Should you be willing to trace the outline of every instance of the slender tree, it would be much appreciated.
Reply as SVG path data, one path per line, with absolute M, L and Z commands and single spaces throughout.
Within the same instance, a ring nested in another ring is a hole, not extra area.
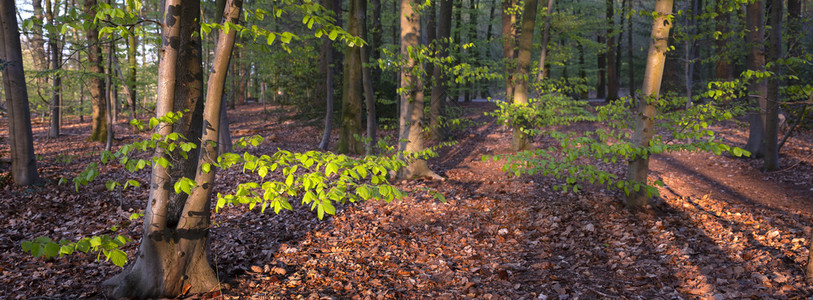
M 370 44 L 359 47 L 359 53 L 361 62 L 363 87 L 365 96 L 367 132 L 367 138 L 366 155 L 373 155 L 374 148 L 377 143 L 376 130 L 377 132 L 375 97 L 369 64 Z M 357 12 L 361 23 L 360 34 L 362 39 L 367 40 L 366 12 L 367 8 L 366 1 L 354 0 L 359 2 L 356 4 L 361 7 Z
M 614 0 L 606 0 L 606 15 L 608 23 L 606 42 L 606 60 L 607 90 L 606 101 L 613 101 L 618 99 L 618 80 L 616 66 L 617 54 L 615 50 L 615 45 L 616 41 L 615 36 L 615 32 Z
M 337 151 L 341 153 L 360 154 L 364 153 L 364 148 L 360 139 L 361 129 L 362 99 L 362 73 L 360 47 L 348 45 L 346 49 L 343 86 L 342 111 L 338 146 Z M 350 15 L 348 19 L 348 25 L 347 29 L 350 34 L 358 37 L 361 33 L 361 26 L 363 26 L 361 16 L 364 12 L 361 12 L 362 6 L 358 1 L 350 0 Z
M 768 53 L 768 57 L 772 63 L 770 70 L 773 74 L 768 80 L 766 102 L 765 142 L 765 152 L 763 170 L 772 171 L 779 169 L 778 146 L 778 119 L 780 95 L 779 89 L 781 82 L 780 75 L 782 71 L 781 64 L 779 61 L 782 57 L 782 38 L 783 0 L 769 0 L 770 11 L 769 18 L 770 31 Z
M 16 8 L 14 0 L 0 0 L 0 69 L 2 73 L 3 87 L 6 98 L 6 103 L 9 116 L 9 142 L 12 164 L 11 174 L 15 184 L 20 185 L 32 185 L 39 182 L 33 143 L 27 87 L 24 73 L 22 51 L 16 16 Z
M 92 19 L 96 14 L 97 4 L 96 0 L 84 0 L 84 9 L 86 17 L 91 18 L 85 21 L 87 25 L 86 38 L 88 42 L 88 69 L 91 74 L 88 80 L 91 99 L 92 112 L 91 117 L 92 132 L 88 140 L 101 142 L 105 142 L 107 137 L 107 129 L 105 99 L 105 89 L 103 77 L 104 75 L 104 69 L 102 65 L 102 56 L 101 45 L 98 36 L 98 30 Z
M 52 90 L 52 94 L 50 106 L 50 110 L 51 118 L 49 132 L 49 137 L 56 137 L 60 135 L 61 116 L 62 96 L 61 98 L 62 81 L 60 72 L 62 63 L 62 57 L 61 48 L 59 45 L 59 35 L 56 31 L 57 22 L 55 17 L 58 12 L 58 1 L 46 0 L 46 12 L 50 29 L 49 32 L 49 39 L 48 43 L 51 53 L 50 65 L 53 73 Z
M 654 120 L 656 113 L 656 108 L 653 102 L 659 95 L 668 47 L 667 42 L 672 24 L 672 12 L 673 0 L 656 0 L 655 7 L 656 16 L 653 23 L 642 90 L 642 94 L 638 100 L 636 127 L 631 142 L 638 147 L 647 147 L 655 133 Z M 630 160 L 627 172 L 627 181 L 646 183 L 649 169 L 649 157 L 645 155 Z M 642 208 L 649 203 L 649 198 L 644 189 L 637 191 L 631 191 L 627 197 L 625 205 L 628 209 L 636 210 Z
M 763 79 L 757 79 L 749 85 L 749 96 L 757 99 L 751 103 L 756 103 L 757 111 L 753 113 L 749 114 L 750 125 L 749 130 L 749 137 L 745 149 L 751 153 L 751 157 L 762 157 L 765 153 L 765 142 L 764 144 L 767 103 L 767 81 Z M 750 49 L 745 66 L 750 70 L 764 72 L 765 70 L 765 57 L 763 41 L 764 28 L 763 19 L 763 9 L 764 5 L 762 0 L 747 3 L 746 10 L 746 41 Z
M 545 12 L 545 18 L 541 41 L 540 52 L 539 70 L 537 76 L 537 81 L 542 81 L 545 77 L 546 72 L 545 67 L 547 52 L 547 48 L 550 38 L 550 27 L 551 19 L 553 11 L 554 0 L 548 0 Z
M 442 139 L 445 135 L 440 121 L 444 104 L 447 94 L 447 85 L 445 75 L 445 70 L 440 66 L 433 67 L 432 78 L 432 88 L 430 98 L 430 116 L 429 125 L 431 138 L 438 140 Z M 437 37 L 438 57 L 445 57 L 449 55 L 448 46 L 448 41 L 451 34 L 452 0 L 440 0 L 440 10 L 437 29 Z
M 516 28 L 515 28 L 517 12 L 516 4 L 516 0 L 502 0 L 501 9 L 501 24 L 503 44 L 503 51 L 505 79 L 506 88 L 505 93 L 505 101 L 510 101 L 514 93 L 514 76 L 513 74 L 516 69 L 516 58 L 517 54 L 516 49 Z
M 607 97 L 606 82 L 606 68 L 607 52 L 605 51 L 599 50 L 597 57 L 597 64 L 598 68 L 597 70 L 596 97 L 600 99 Z M 596 40 L 598 44 L 605 44 L 606 42 L 604 35 L 599 34 Z
M 515 84 L 513 98 L 513 103 L 518 104 L 528 104 L 528 92 L 531 54 L 538 0 L 525 0 L 522 17 L 521 30 L 519 41 L 519 51 L 517 61 L 517 68 L 515 74 Z M 520 151 L 532 148 L 531 142 L 526 134 L 521 131 L 521 128 L 515 126 L 513 130 L 512 151 Z

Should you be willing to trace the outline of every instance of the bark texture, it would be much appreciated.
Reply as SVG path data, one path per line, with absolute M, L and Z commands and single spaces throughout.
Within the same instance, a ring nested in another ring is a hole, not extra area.
M 39 183 L 39 178 L 33 145 L 33 140 L 28 99 L 28 95 L 24 73 L 22 52 L 16 16 L 15 15 L 16 9 L 14 0 L 0 0 L 0 60 L 3 60 L 2 71 L 2 77 L 9 119 L 9 142 L 12 164 L 11 174 L 15 184 L 20 185 L 31 185 Z
M 421 79 L 422 67 L 414 57 L 409 55 L 409 51 L 416 51 L 420 40 L 420 14 L 416 9 L 420 1 L 412 0 L 400 0 L 400 21 L 401 35 L 400 52 L 406 63 L 401 72 L 401 86 L 402 92 L 400 101 L 399 136 L 398 151 L 408 155 L 424 150 L 424 138 L 422 133 L 424 108 L 424 100 L 423 83 Z M 413 158 L 408 160 L 408 165 L 399 170 L 398 178 L 404 178 L 426 177 L 439 178 L 439 176 L 430 170 L 425 160 Z
M 505 95 L 505 101 L 511 101 L 514 93 L 514 78 L 513 74 L 516 69 L 516 58 L 517 54 L 516 49 L 516 27 L 515 29 L 517 10 L 515 0 L 502 0 L 502 9 L 501 22 L 503 45 L 503 49 L 505 72 L 505 82 L 506 86 Z
M 342 111 L 339 135 L 338 148 L 338 153 L 359 154 L 364 153 L 364 148 L 360 139 L 361 131 L 362 99 L 363 95 L 362 84 L 362 75 L 360 47 L 356 46 L 347 46 L 346 50 L 344 74 L 342 106 Z M 355 36 L 360 36 L 362 23 L 361 25 L 362 6 L 360 2 L 355 0 L 350 0 L 350 15 L 347 29 L 349 33 Z
M 615 28 L 614 17 L 614 0 L 606 0 L 606 12 L 608 24 L 606 41 L 607 43 L 606 63 L 607 75 L 607 90 L 606 101 L 613 101 L 618 99 L 618 82 L 616 64 L 617 54 L 615 50 L 615 41 L 616 41 L 614 32 Z
M 89 90 L 91 95 L 91 102 L 92 110 L 91 119 L 92 131 L 89 140 L 93 141 L 106 142 L 108 128 L 106 120 L 105 96 L 104 73 L 101 45 L 98 38 L 98 30 L 95 25 L 91 24 L 86 31 L 86 36 L 88 43 L 88 60 L 90 75 L 88 79 Z M 96 10 L 97 0 L 84 0 L 84 9 L 85 15 L 91 18 L 96 15 Z M 92 22 L 92 20 L 87 20 L 87 22 Z
M 767 80 L 757 79 L 749 85 L 750 102 L 753 103 L 757 111 L 749 114 L 750 123 L 748 140 L 745 149 L 751 153 L 751 157 L 762 157 L 765 153 L 765 142 L 764 144 L 767 102 L 766 99 L 767 92 Z M 746 42 L 750 49 L 745 66 L 750 70 L 757 71 L 765 71 L 765 58 L 764 47 L 763 0 L 759 0 L 749 3 L 746 7 Z
M 519 52 L 517 60 L 517 68 L 514 76 L 516 77 L 513 98 L 513 104 L 528 104 L 528 93 L 531 55 L 531 48 L 533 44 L 533 39 L 538 0 L 526 0 L 522 16 L 521 31 L 519 41 Z M 517 125 L 513 129 L 513 135 L 511 147 L 513 151 L 521 151 L 530 149 L 532 146 L 530 139 Z
M 210 225 L 210 198 L 215 172 L 202 172 L 201 164 L 214 162 L 217 152 L 216 145 L 223 88 L 236 32 L 232 31 L 227 35 L 220 31 L 213 67 L 209 79 L 206 101 L 207 105 L 200 122 L 190 125 L 204 132 L 198 158 L 191 160 L 196 170 L 193 176 L 197 184 L 175 219 L 170 210 L 171 171 L 157 164 L 153 168 L 150 187 L 150 195 L 144 221 L 144 232 L 136 261 L 120 274 L 104 283 L 110 297 L 116 298 L 125 297 L 138 298 L 161 297 L 175 297 L 185 292 L 198 293 L 209 291 L 217 287 L 218 282 L 206 256 L 206 242 Z M 158 101 L 155 113 L 160 116 L 172 111 L 176 101 L 178 67 L 181 49 L 182 28 L 185 14 L 181 8 L 186 8 L 180 0 L 167 0 L 165 6 L 162 53 L 159 71 Z M 238 0 L 229 0 L 226 6 L 228 10 L 225 15 L 232 23 L 237 23 L 242 3 Z M 172 124 L 162 124 L 155 128 L 158 133 L 165 136 L 174 131 Z M 167 153 L 157 148 L 154 157 L 166 157 Z
M 779 61 L 782 57 L 782 36 L 783 0 L 770 0 L 770 15 L 769 19 L 770 27 L 770 33 L 768 53 L 769 58 L 772 63 L 770 71 L 774 74 L 768 80 L 766 103 L 765 141 L 765 151 L 763 168 L 767 171 L 773 171 L 779 169 L 778 144 L 778 130 L 779 122 L 778 115 L 779 111 L 781 76 L 782 69 Z
M 656 106 L 651 102 L 658 98 L 663 75 L 667 48 L 667 42 L 672 24 L 668 18 L 672 13 L 673 0 L 657 0 L 655 4 L 656 17 L 653 23 L 641 96 L 638 100 L 638 107 L 635 131 L 631 142 L 638 147 L 647 147 L 655 133 L 654 120 L 656 113 Z M 626 177 L 628 181 L 646 184 L 649 168 L 649 157 L 645 156 L 637 157 L 630 161 Z M 649 203 L 649 198 L 643 188 L 638 191 L 630 190 L 624 205 L 629 209 L 634 210 L 642 208 Z
M 537 77 L 537 81 L 542 81 L 546 76 L 545 66 L 547 53 L 547 46 L 549 42 L 550 38 L 550 22 L 553 11 L 554 0 L 548 0 L 546 10 L 544 26 L 543 28 L 541 41 L 540 52 L 539 68 Z

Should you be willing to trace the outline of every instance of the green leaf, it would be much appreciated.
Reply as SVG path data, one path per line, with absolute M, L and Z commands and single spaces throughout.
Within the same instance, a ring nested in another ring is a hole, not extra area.
M 336 163 L 332 162 L 330 162 L 326 167 L 325 171 L 325 175 L 328 176 L 329 176 L 333 173 L 337 173 L 338 171 L 338 166 Z
M 209 173 L 211 170 L 211 164 L 207 163 L 205 163 L 201 165 L 201 170 L 205 173 Z
M 126 253 L 121 250 L 117 249 L 114 249 L 106 254 L 110 261 L 117 266 L 122 267 L 126 264 L 127 260 L 127 256 Z

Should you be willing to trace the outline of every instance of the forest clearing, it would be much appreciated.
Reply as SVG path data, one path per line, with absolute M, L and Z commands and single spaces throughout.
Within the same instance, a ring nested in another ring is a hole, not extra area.
M 0 299 L 779 299 L 813 298 L 813 44 L 813 0 L 547 0 L 371 0 L 0 0 L 0 218 L 7 223 L 0 232 Z

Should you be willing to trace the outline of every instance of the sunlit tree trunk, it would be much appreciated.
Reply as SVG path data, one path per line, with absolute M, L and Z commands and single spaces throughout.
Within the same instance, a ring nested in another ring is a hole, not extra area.
M 98 36 L 98 30 L 95 25 L 91 24 L 86 31 L 86 37 L 88 44 L 88 60 L 90 75 L 88 79 L 92 110 L 91 118 L 92 132 L 89 138 L 92 141 L 105 142 L 107 137 L 107 129 L 105 99 L 105 89 L 103 77 L 104 75 L 104 69 L 102 66 L 102 54 L 101 45 Z M 85 15 L 92 19 L 96 15 L 96 0 L 84 0 L 84 5 Z M 92 23 L 91 19 L 86 21 Z
M 400 0 L 400 24 L 401 32 L 400 55 L 407 61 L 401 72 L 401 88 L 402 92 L 400 101 L 399 134 L 398 151 L 407 155 L 424 150 L 423 126 L 424 100 L 423 83 L 421 79 L 422 67 L 413 55 L 409 55 L 409 51 L 417 51 L 420 39 L 420 14 L 416 9 L 421 2 L 414 0 Z M 422 159 L 409 159 L 407 166 L 399 170 L 398 178 L 428 177 L 437 178 L 440 177 L 429 169 L 426 161 Z
M 9 143 L 12 163 L 11 174 L 15 184 L 20 185 L 32 185 L 40 182 L 35 157 L 26 82 L 24 73 L 22 52 L 17 20 L 15 15 L 16 9 L 14 0 L 0 0 L 0 60 L 3 60 L 2 74 L 3 86 L 8 113 L 9 137 Z
M 749 93 L 751 98 L 756 98 L 756 101 L 748 101 L 752 103 L 756 103 L 757 111 L 749 114 L 750 125 L 749 132 L 749 137 L 745 149 L 751 153 L 751 157 L 762 157 L 765 153 L 765 130 L 767 102 L 766 100 L 767 92 L 767 80 L 757 79 L 749 85 Z M 749 3 L 746 7 L 746 41 L 750 51 L 747 58 L 746 65 L 749 70 L 758 71 L 765 71 L 765 57 L 763 41 L 764 35 L 763 12 L 764 3 L 760 0 Z
M 539 70 L 537 76 L 537 81 L 542 81 L 546 77 L 545 68 L 546 59 L 547 53 L 547 46 L 549 42 L 550 38 L 550 22 L 553 11 L 554 0 L 548 0 L 547 4 L 544 24 L 541 41 L 540 51 Z
M 45 44 L 43 26 L 45 22 L 45 17 L 43 13 L 42 0 L 32 0 L 33 16 L 35 21 L 32 25 L 31 47 L 34 66 L 36 71 L 43 72 L 49 67 L 47 54 L 45 48 Z M 38 75 L 35 81 L 37 84 L 36 88 L 40 90 L 45 88 L 47 83 L 47 77 L 43 75 Z
M 523 9 L 520 38 L 519 36 L 519 52 L 517 60 L 517 68 L 515 74 L 515 84 L 513 98 L 513 104 L 528 104 L 528 94 L 531 54 L 538 0 L 525 0 L 525 5 Z M 518 151 L 527 150 L 533 147 L 527 134 L 523 133 L 520 127 L 516 126 L 513 128 L 512 151 Z
M 362 96 L 362 77 L 360 47 L 356 46 L 347 46 L 346 51 L 343 84 L 342 112 L 337 151 L 340 153 L 359 154 L 364 153 L 364 149 L 362 143 L 359 139 L 361 132 Z M 349 33 L 355 36 L 359 36 L 361 32 L 361 14 L 362 4 L 355 0 L 350 0 L 350 15 L 348 19 L 348 25 L 347 29 Z
M 196 171 L 193 177 L 197 184 L 184 204 L 177 221 L 173 223 L 170 211 L 170 176 L 168 170 L 157 164 L 153 167 L 150 188 L 150 196 L 144 219 L 143 236 L 136 261 L 130 265 L 120 274 L 104 283 L 109 295 L 114 298 L 127 297 L 136 298 L 175 297 L 184 293 L 198 293 L 210 291 L 219 284 L 207 257 L 207 241 L 211 214 L 210 199 L 215 177 L 215 171 L 205 172 L 201 169 L 204 163 L 212 164 L 216 161 L 219 121 L 223 89 L 236 31 L 226 34 L 221 31 L 216 48 L 215 58 L 209 78 L 206 99 L 206 106 L 201 121 L 191 125 L 202 129 L 199 159 L 195 159 Z M 177 72 L 176 63 L 180 53 L 178 45 L 165 43 L 162 48 L 162 59 L 159 65 L 159 81 L 157 115 L 167 114 L 173 107 Z M 164 19 L 175 20 L 164 27 L 163 36 L 166 40 L 179 39 L 183 13 L 177 11 L 173 16 L 173 7 L 180 7 L 180 0 L 166 0 L 167 14 Z M 242 3 L 238 0 L 228 0 L 225 19 L 237 24 Z M 155 130 L 164 137 L 173 131 L 173 125 L 161 124 Z M 157 147 L 154 157 L 166 157 L 167 153 Z
M 647 147 L 655 133 L 654 120 L 656 113 L 656 108 L 653 102 L 659 97 L 660 89 L 668 47 L 667 42 L 672 24 L 671 19 L 673 0 L 657 0 L 655 4 L 655 11 L 657 15 L 653 23 L 642 90 L 642 94 L 639 98 L 635 131 L 631 142 L 638 147 Z M 626 180 L 646 185 L 649 168 L 649 155 L 633 158 L 629 163 Z M 649 203 L 649 197 L 642 187 L 639 191 L 630 190 L 626 200 L 625 207 L 634 210 L 642 208 Z

